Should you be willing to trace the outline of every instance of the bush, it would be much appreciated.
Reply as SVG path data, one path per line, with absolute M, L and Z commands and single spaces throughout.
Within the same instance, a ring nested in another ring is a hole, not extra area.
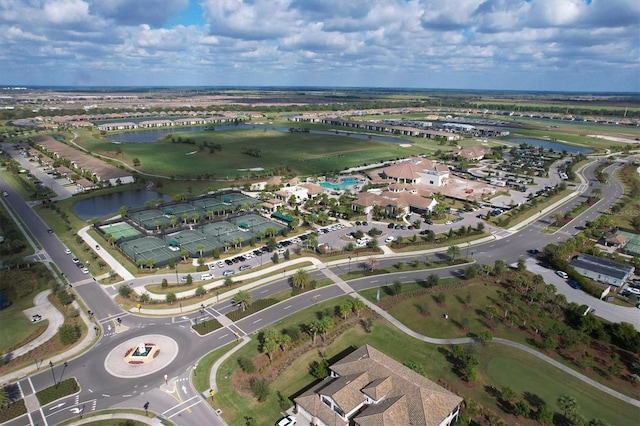
M 65 306 L 70 304 L 72 302 L 72 298 L 71 294 L 64 290 L 61 290 L 56 293 L 59 303 Z
M 314 377 L 318 379 L 322 379 L 326 378 L 329 374 L 329 365 L 327 359 L 322 359 L 319 361 L 313 361 L 309 366 L 309 373 Z
M 79 325 L 75 324 L 71 325 L 72 324 L 63 324 L 59 330 L 59 335 L 60 341 L 64 346 L 72 344 L 78 340 L 81 335 L 81 331 Z
M 409 368 L 419 374 L 426 377 L 426 373 L 423 365 L 417 362 L 413 361 L 406 361 L 403 365 Z
M 266 400 L 270 394 L 269 381 L 266 379 L 261 379 L 253 378 L 250 383 L 250 385 L 253 395 L 257 398 L 258 402 L 262 402 Z
M 240 367 L 245 373 L 249 373 L 250 374 L 254 372 L 255 372 L 255 367 L 252 360 L 248 358 L 244 357 L 240 357 L 237 361 Z
M 165 289 L 166 288 L 168 287 L 168 283 L 167 279 L 163 279 L 161 283 L 161 288 Z
M 118 294 L 122 297 L 126 299 L 128 299 L 131 295 L 133 290 L 126 284 L 123 284 L 118 287 Z
M 195 291 L 195 296 L 200 297 L 204 296 L 206 294 L 206 290 L 201 286 L 198 286 Z
M 300 332 L 298 328 L 299 327 L 290 327 L 284 330 L 284 334 L 286 334 L 290 337 L 291 341 L 291 342 L 295 342 L 299 340 L 300 338 Z

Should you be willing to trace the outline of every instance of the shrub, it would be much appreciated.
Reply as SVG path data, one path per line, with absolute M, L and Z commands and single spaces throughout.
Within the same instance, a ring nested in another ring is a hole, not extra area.
M 250 374 L 254 372 L 255 372 L 255 367 L 252 360 L 248 358 L 244 357 L 240 357 L 237 361 L 240 367 L 245 373 L 249 373 Z
M 269 381 L 266 379 L 261 379 L 253 378 L 250 383 L 250 385 L 253 395 L 257 398 L 258 402 L 262 402 L 266 400 L 270 394 Z
M 63 324 L 59 330 L 59 335 L 60 341 L 63 345 L 67 345 L 72 344 L 78 340 L 81 335 L 81 331 L 79 325 L 75 324 L 71 325 L 72 324 Z
M 403 365 L 409 368 L 419 374 L 426 377 L 426 373 L 423 365 L 415 361 L 405 361 Z
M 72 301 L 72 296 L 68 292 L 64 290 L 61 290 L 56 293 L 59 303 L 65 306 L 70 304 Z
M 167 279 L 163 279 L 161 283 L 161 288 L 163 288 L 163 289 L 168 287 L 168 283 Z
M 290 337 L 291 341 L 291 342 L 295 342 L 299 340 L 300 338 L 300 332 L 298 327 L 290 327 L 284 330 L 284 334 L 286 334 Z
M 206 294 L 206 290 L 201 286 L 198 286 L 195 291 L 195 296 L 200 297 L 204 296 Z
M 313 361 L 309 366 L 309 373 L 314 377 L 318 379 L 322 379 L 326 378 L 329 374 L 329 365 L 327 359 L 322 359 L 319 361 Z

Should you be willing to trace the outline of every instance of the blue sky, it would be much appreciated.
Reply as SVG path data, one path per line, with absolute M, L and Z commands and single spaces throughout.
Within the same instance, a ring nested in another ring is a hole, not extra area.
M 640 1 L 634 0 L 0 0 L 0 85 L 235 86 L 346 86 L 475 89 L 640 92 Z

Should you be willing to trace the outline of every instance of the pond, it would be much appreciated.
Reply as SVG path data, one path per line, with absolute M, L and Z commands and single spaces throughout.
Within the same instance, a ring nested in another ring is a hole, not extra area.
M 171 197 L 154 191 L 140 190 L 130 190 L 98 196 L 80 201 L 76 203 L 73 208 L 75 214 L 81 219 L 86 221 L 95 218 L 102 218 L 112 216 L 119 214 L 119 210 L 122 206 L 126 206 L 130 208 L 143 207 L 147 201 L 161 199 L 167 201 L 171 200 Z
M 520 144 L 526 144 L 534 146 L 552 150 L 556 152 L 560 152 L 565 151 L 569 153 L 586 153 L 591 152 L 594 150 L 584 147 L 571 145 L 559 142 L 538 139 L 524 138 L 510 138 L 505 141 Z
M 177 127 L 157 129 L 132 131 L 106 135 L 106 139 L 116 142 L 135 143 L 150 143 L 155 142 L 167 135 L 171 134 L 189 132 L 201 132 L 206 130 L 207 126 L 194 126 L 190 127 Z M 316 130 L 310 129 L 308 133 L 320 135 L 329 135 L 336 136 L 395 143 L 411 143 L 404 139 L 382 136 L 348 132 L 344 130 L 337 129 L 332 131 L 324 130 Z M 288 127 L 278 126 L 273 126 L 265 124 L 240 124 L 236 125 L 215 125 L 215 131 L 221 131 L 238 129 L 247 130 L 249 129 L 270 130 L 287 133 L 291 132 Z

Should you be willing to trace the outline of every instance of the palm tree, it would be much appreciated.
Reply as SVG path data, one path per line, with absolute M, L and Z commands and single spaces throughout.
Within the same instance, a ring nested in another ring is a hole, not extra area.
M 378 263 L 378 259 L 374 257 L 370 257 L 368 260 L 368 263 L 370 271 L 373 272 Z
M 242 311 L 245 311 L 248 306 L 252 303 L 252 298 L 249 292 L 245 290 L 239 290 L 237 294 L 234 297 L 234 301 L 235 303 L 240 305 Z
M 348 300 L 343 303 L 339 306 L 340 313 L 343 317 L 344 321 L 348 320 L 347 319 L 347 315 L 351 312 L 352 312 L 353 306 L 351 301 Z
M 334 321 L 332 317 L 328 316 L 324 316 L 319 322 L 318 324 L 319 326 L 318 331 L 322 334 L 323 342 L 325 341 L 326 333 L 333 327 L 334 323 Z
M 197 245 L 197 250 L 199 251 L 200 255 L 201 258 L 203 256 L 203 252 L 205 248 L 205 245 L 201 243 Z
M 457 256 L 458 257 L 459 256 L 461 252 L 459 247 L 455 245 L 451 246 L 447 249 L 447 254 L 450 258 L 452 263 L 453 262 L 454 262 Z
M 316 337 L 317 333 L 320 329 L 320 321 L 319 320 L 315 321 L 314 321 L 308 325 L 308 329 L 312 334 L 312 343 L 315 344 Z
M 306 271 L 302 269 L 298 269 L 292 277 L 292 283 L 295 288 L 303 289 L 307 287 L 311 282 L 311 278 L 310 274 Z
M 171 215 L 170 218 L 170 223 L 172 227 L 175 227 L 177 223 L 178 219 L 177 216 L 173 215 Z
M 182 215 L 182 219 L 184 224 L 186 225 L 188 219 L 188 215 L 185 213 L 183 214 Z
M 353 310 L 356 312 L 358 319 L 359 317 L 360 310 L 364 308 L 365 307 L 365 303 L 359 298 L 354 298 L 352 302 L 352 306 Z
M 571 413 L 575 412 L 577 409 L 577 402 L 573 396 L 569 395 L 562 395 L 558 400 L 558 405 L 563 411 L 565 418 Z

